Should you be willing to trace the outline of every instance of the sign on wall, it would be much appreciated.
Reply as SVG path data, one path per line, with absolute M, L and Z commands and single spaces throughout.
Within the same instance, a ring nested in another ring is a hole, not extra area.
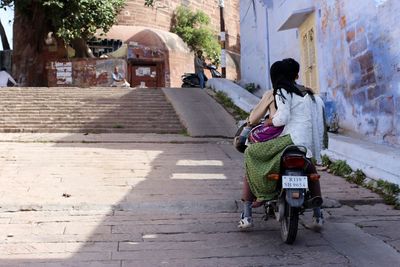
M 143 76 L 151 76 L 151 68 L 149 67 L 138 67 L 136 70 L 136 76 L 142 77 Z
M 57 85 L 71 85 L 72 83 L 72 62 L 55 62 L 56 74 L 57 81 Z

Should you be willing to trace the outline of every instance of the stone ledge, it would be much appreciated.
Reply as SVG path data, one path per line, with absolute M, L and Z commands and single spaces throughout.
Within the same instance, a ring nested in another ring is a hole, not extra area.
M 322 154 L 326 155 L 334 160 L 346 160 L 347 164 L 354 170 L 359 169 L 365 173 L 367 177 L 377 180 L 380 179 L 400 185 L 400 150 L 384 145 L 380 145 L 347 136 L 333 134 L 329 134 L 329 149 L 322 152 Z
M 238 85 L 229 80 L 220 78 L 215 78 L 207 81 L 207 86 L 214 90 L 218 92 L 218 91 L 226 93 L 238 107 L 247 112 L 250 112 L 258 103 L 260 99 L 256 96 L 252 94 Z

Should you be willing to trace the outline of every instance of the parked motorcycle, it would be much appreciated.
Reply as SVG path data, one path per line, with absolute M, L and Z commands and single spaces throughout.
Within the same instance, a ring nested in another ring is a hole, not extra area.
M 286 148 L 283 153 L 281 159 L 281 169 L 279 174 L 272 174 L 268 175 L 267 179 L 277 181 L 279 194 L 277 198 L 264 204 L 265 210 L 265 221 L 270 217 L 275 218 L 281 225 L 281 237 L 284 242 L 291 245 L 295 240 L 297 235 L 299 215 L 303 213 L 306 209 L 310 209 L 322 206 L 322 198 L 318 196 L 312 198 L 309 189 L 309 185 L 311 181 L 318 181 L 320 177 L 316 172 L 310 159 L 306 157 L 306 148 L 302 146 L 291 145 Z
M 200 87 L 200 83 L 197 74 L 193 73 L 185 73 L 185 74 L 181 76 L 182 83 L 181 87 L 183 88 L 194 87 Z M 221 78 L 222 76 L 220 72 L 218 71 L 216 66 L 214 65 L 209 65 L 205 68 L 209 70 L 210 70 L 211 74 L 213 78 Z M 206 76 L 205 77 L 205 82 L 208 80 Z

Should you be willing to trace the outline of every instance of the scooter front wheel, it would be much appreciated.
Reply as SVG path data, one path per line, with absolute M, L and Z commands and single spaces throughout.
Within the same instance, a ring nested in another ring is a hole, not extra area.
M 190 88 L 191 86 L 191 85 L 187 83 L 183 83 L 181 86 L 181 88 Z
M 298 227 L 299 213 L 299 209 L 297 208 L 291 207 L 287 204 L 285 204 L 285 214 L 282 219 L 281 222 L 281 237 L 284 242 L 288 244 L 292 244 L 295 240 L 297 235 Z

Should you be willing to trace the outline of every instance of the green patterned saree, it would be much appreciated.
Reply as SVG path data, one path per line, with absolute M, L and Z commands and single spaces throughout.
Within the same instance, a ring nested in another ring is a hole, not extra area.
M 264 142 L 252 144 L 245 150 L 245 164 L 247 177 L 251 191 L 254 194 L 258 201 L 267 201 L 272 199 L 277 195 L 276 188 L 277 182 L 273 181 L 267 180 L 266 175 L 273 173 L 279 173 L 281 156 L 285 148 L 290 145 L 294 145 L 289 134 L 284 136 L 280 137 Z

